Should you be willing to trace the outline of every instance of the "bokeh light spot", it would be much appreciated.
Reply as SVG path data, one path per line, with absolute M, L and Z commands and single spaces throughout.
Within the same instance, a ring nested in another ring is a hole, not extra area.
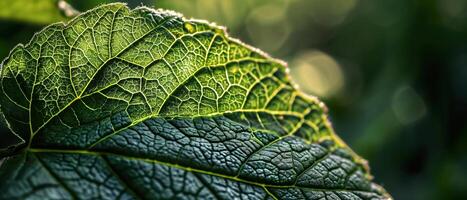
M 410 86 L 403 86 L 396 90 L 393 96 L 392 103 L 392 109 L 398 121 L 402 124 L 409 124 L 414 122 L 425 116 L 427 111 L 425 103 L 421 96 Z
M 323 98 L 329 98 L 338 94 L 344 85 L 344 75 L 340 65 L 332 57 L 325 53 L 320 51 L 307 51 L 298 55 L 291 63 L 290 73 L 293 78 L 303 91 L 316 95 Z

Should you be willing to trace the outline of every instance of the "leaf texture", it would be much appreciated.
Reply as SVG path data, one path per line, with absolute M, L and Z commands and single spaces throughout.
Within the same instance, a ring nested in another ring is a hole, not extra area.
M 187 19 L 173 12 L 142 7 L 130 10 L 124 4 L 116 3 L 101 6 L 80 15 L 67 24 L 59 23 L 50 25 L 35 35 L 28 44 L 17 46 L 2 64 L 0 103 L 2 111 L 10 129 L 21 142 L 1 154 L 8 155 L 0 168 L 0 199 L 388 199 L 392 198 L 381 187 L 371 182 L 371 176 L 364 160 L 359 157 L 336 136 L 327 118 L 326 109 L 316 98 L 305 95 L 293 87 L 288 76 L 285 64 L 228 36 L 223 28 L 203 21 Z

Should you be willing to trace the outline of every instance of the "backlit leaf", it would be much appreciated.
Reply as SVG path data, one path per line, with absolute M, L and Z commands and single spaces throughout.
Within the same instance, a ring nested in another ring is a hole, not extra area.
M 11 131 L 24 142 L 1 153 L 9 154 L 0 169 L 0 199 L 270 199 L 390 199 L 389 195 L 380 187 L 372 182 L 366 163 L 354 153 L 336 136 L 327 117 L 325 106 L 315 98 L 305 95 L 293 87 L 288 76 L 285 64 L 228 36 L 223 28 L 203 21 L 186 19 L 176 13 L 142 7 L 130 10 L 123 4 L 108 4 L 83 13 L 67 24 L 59 23 L 48 26 L 34 36 L 29 44 L 16 46 L 2 64 L 0 104 Z

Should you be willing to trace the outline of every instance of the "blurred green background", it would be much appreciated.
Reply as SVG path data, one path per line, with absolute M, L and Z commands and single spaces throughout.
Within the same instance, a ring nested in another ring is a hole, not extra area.
M 231 35 L 265 51 L 274 57 L 287 61 L 295 82 L 306 92 L 320 97 L 329 107 L 331 119 L 338 134 L 358 153 L 369 161 L 376 182 L 382 185 L 397 199 L 467 199 L 467 98 L 467 1 L 462 0 L 255 0 L 141 0 L 126 2 L 132 7 L 143 5 L 174 10 L 182 13 L 187 17 L 205 19 L 227 27 Z M 34 33 L 49 23 L 68 20 L 58 8 L 56 0 L 0 0 L 0 57 L 4 59 L 17 43 L 27 43 Z M 97 5 L 113 1 L 71 0 L 67 2 L 81 12 Z

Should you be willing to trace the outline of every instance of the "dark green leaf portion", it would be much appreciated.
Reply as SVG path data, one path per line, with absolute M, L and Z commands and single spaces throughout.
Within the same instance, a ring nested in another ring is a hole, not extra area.
M 296 190 L 302 195 L 311 197 L 329 194 L 345 199 L 364 199 L 370 196 L 382 198 L 382 191 L 365 177 L 365 169 L 354 162 L 351 154 L 344 148 L 335 147 L 332 141 L 324 141 L 320 143 L 308 143 L 298 136 L 280 136 L 269 133 L 265 130 L 253 130 L 249 127 L 238 123 L 224 116 L 181 118 L 168 119 L 152 118 L 116 133 L 88 149 L 78 150 L 59 148 L 31 148 L 23 155 L 7 159 L 5 168 L 6 180 L 0 190 L 15 191 L 21 187 L 14 185 L 25 185 L 24 188 L 37 188 L 27 194 L 5 193 L 6 197 L 18 195 L 40 195 L 42 189 L 60 188 L 60 195 L 68 195 L 80 198 L 92 198 L 143 197 L 149 199 L 153 197 L 174 198 L 178 195 L 199 198 L 217 198 L 228 199 L 244 197 L 262 199 L 266 197 L 285 199 Z M 28 180 L 38 178 L 42 182 L 31 184 Z M 23 167 L 9 171 L 9 165 Z M 8 176 L 16 173 L 23 176 L 13 178 Z
M 26 199 L 30 198 L 37 199 L 71 199 L 72 196 L 66 190 L 66 188 L 62 187 L 61 183 L 50 174 L 47 168 L 44 167 L 43 163 L 32 153 L 25 153 L 9 158 L 1 165 L 0 176 L 2 179 L 2 183 L 0 186 L 0 199 Z
M 325 106 L 315 98 L 300 93 L 290 82 L 284 64 L 228 36 L 222 28 L 203 21 L 185 19 L 176 13 L 146 8 L 128 9 L 124 4 L 108 4 L 82 14 L 66 24 L 53 24 L 36 34 L 28 45 L 18 45 L 2 65 L 0 101 L 5 119 L 15 136 L 21 140 L 14 150 L 4 151 L 0 154 L 13 153 L 0 168 L 0 199 L 174 199 L 323 199 L 390 199 L 389 195 L 372 181 L 365 162 L 354 153 L 336 136 L 327 118 Z

